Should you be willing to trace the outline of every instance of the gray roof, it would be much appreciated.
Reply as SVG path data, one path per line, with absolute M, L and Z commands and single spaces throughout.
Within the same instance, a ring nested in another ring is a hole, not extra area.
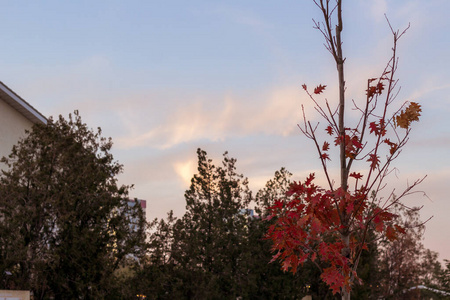
M 8 87 L 2 82 L 0 80 L 0 98 L 11 106 L 32 122 L 35 123 L 47 124 L 47 118 L 45 117 L 38 111 L 27 102 L 19 96 Z

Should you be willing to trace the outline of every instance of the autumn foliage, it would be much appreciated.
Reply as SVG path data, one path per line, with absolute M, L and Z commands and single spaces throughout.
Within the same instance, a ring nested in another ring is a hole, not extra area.
M 360 113 L 352 127 L 344 123 L 345 83 L 342 70 L 339 77 L 339 100 L 336 108 L 326 99 L 321 99 L 327 86 L 320 84 L 310 91 L 305 83 L 301 86 L 315 105 L 316 110 L 326 123 L 322 126 L 310 124 L 303 110 L 304 122 L 299 127 L 303 134 L 314 143 L 328 186 L 323 188 L 315 184 L 316 174 L 310 174 L 303 182 L 293 182 L 284 199 L 279 199 L 270 209 L 271 215 L 267 218 L 275 221 L 267 232 L 267 238 L 272 239 L 274 255 L 272 261 L 281 260 L 283 270 L 295 272 L 306 260 L 313 261 L 322 272 L 321 278 L 327 283 L 334 293 L 341 293 L 345 299 L 349 299 L 351 286 L 359 280 L 356 272 L 361 253 L 369 246 L 368 231 L 372 229 L 392 241 L 405 232 L 405 228 L 396 222 L 398 216 L 390 209 L 403 198 L 413 192 L 413 188 L 424 179 L 418 180 L 407 186 L 402 192 L 386 191 L 386 179 L 393 170 L 391 165 L 408 141 L 412 123 L 418 121 L 422 107 L 414 101 L 407 101 L 395 109 L 391 108 L 398 93 L 397 80 L 395 76 L 398 64 L 397 53 L 397 42 L 405 32 L 394 31 L 391 27 L 393 38 L 393 52 L 391 58 L 378 77 L 368 79 L 365 99 L 359 102 L 353 101 L 353 109 Z M 336 7 L 329 7 L 329 1 L 314 1 L 324 15 L 324 23 L 314 23 L 326 38 L 327 48 L 335 59 L 339 71 L 345 60 L 342 56 L 340 33 L 342 29 L 341 8 L 341 1 L 336 1 Z M 338 181 L 333 180 L 329 164 L 335 152 L 340 163 L 340 177 Z M 331 30 L 333 12 L 339 15 L 335 31 Z

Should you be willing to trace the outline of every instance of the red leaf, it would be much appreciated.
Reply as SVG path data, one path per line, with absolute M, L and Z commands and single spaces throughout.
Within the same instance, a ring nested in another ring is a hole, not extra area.
M 398 147 L 398 145 L 396 143 L 392 142 L 388 139 L 385 139 L 383 142 L 390 146 L 390 154 L 393 155 L 396 151 Z
M 322 226 L 321 222 L 316 218 L 313 218 L 311 224 L 311 228 L 312 232 L 319 233 L 317 232 L 321 232 Z
M 324 160 L 330 160 L 329 155 L 326 153 L 325 153 L 321 155 L 321 159 Z
M 391 226 L 388 226 L 386 229 L 386 238 L 387 236 L 388 240 L 393 241 L 397 239 L 397 233 L 395 229 Z
M 315 177 L 315 174 L 314 173 L 310 173 L 310 174 L 305 182 L 305 186 L 309 186 L 311 184 Z
M 375 135 L 378 135 L 379 131 L 377 124 L 375 122 L 371 122 L 369 125 L 370 131 L 370 133 L 375 133 Z
M 382 82 L 378 82 L 376 86 L 369 86 L 367 90 L 366 89 L 366 93 L 368 97 L 368 98 L 372 98 L 375 95 L 381 95 L 383 90 L 384 90 L 384 85 Z M 375 80 L 377 79 L 373 78 L 369 80 L 369 84 L 370 83 Z
M 277 260 L 282 254 L 281 250 L 280 252 L 279 250 L 278 253 L 274 255 L 273 256 L 269 263 L 271 263 Z
M 384 136 L 386 133 L 386 128 L 384 119 L 380 119 L 378 124 L 374 122 L 369 123 L 370 133 L 374 133 L 378 136 L 379 135 Z
M 331 145 L 327 142 L 324 142 L 322 149 L 324 151 L 328 151 L 329 149 L 329 145 Z
M 380 81 L 377 85 L 377 92 L 380 96 L 381 94 L 384 89 L 384 84 L 381 82 Z
M 349 176 L 357 179 L 357 180 L 362 178 L 364 176 L 359 173 L 352 172 L 354 173 L 349 174 Z
M 307 88 L 306 84 L 303 84 L 302 87 L 306 92 Z
M 354 202 L 351 202 L 347 205 L 346 210 L 347 214 L 349 214 L 353 212 L 354 208 Z
M 326 86 L 327 85 L 321 85 L 317 86 L 314 90 L 314 94 L 320 94 L 325 90 Z
M 331 136 L 333 133 L 333 128 L 330 126 L 329 125 L 326 129 L 327 133 Z
M 361 149 L 363 145 L 360 143 L 357 136 L 353 136 L 351 140 L 352 146 L 353 146 L 358 149 Z
M 394 225 L 396 230 L 396 231 L 402 234 L 406 234 L 406 232 L 404 228 L 396 224 Z
M 374 223 L 376 224 L 375 229 L 376 231 L 381 232 L 383 231 L 384 227 L 384 222 L 382 221 L 377 222 L 379 223 L 375 222 Z
M 371 165 L 370 166 L 372 170 L 376 169 L 379 165 L 379 157 L 377 155 L 373 154 L 369 154 L 369 159 L 366 161 L 371 162 Z
M 324 282 L 328 284 L 332 290 L 333 294 L 339 293 L 341 288 L 344 287 L 345 283 L 345 279 L 343 275 L 341 273 L 336 267 L 337 266 L 332 266 L 323 270 L 323 274 L 322 272 L 321 277 L 322 278 Z
M 285 272 L 288 271 L 288 270 L 291 266 L 291 260 L 292 256 L 288 256 L 283 262 L 282 266 L 282 270 Z
M 335 146 L 336 146 L 340 145 L 342 141 L 342 137 L 341 136 L 337 136 L 335 139 Z
M 366 94 L 368 98 L 372 98 L 376 93 L 376 88 L 375 86 L 371 86 L 366 90 Z

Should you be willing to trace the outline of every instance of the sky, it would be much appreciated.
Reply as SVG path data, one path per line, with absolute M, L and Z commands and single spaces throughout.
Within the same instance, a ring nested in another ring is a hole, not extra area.
M 197 166 L 196 148 L 201 148 L 219 165 L 224 152 L 237 159 L 237 171 L 248 177 L 251 189 L 256 192 L 283 166 L 293 174 L 293 180 L 302 180 L 311 172 L 323 177 L 314 144 L 303 136 L 297 126 L 302 120 L 301 104 L 305 106 L 308 118 L 314 122 L 320 121 L 300 85 L 328 85 L 325 95 L 332 104 L 336 99 L 336 68 L 320 33 L 313 28 L 313 19 L 320 20 L 320 13 L 312 1 L 260 1 L 256 0 L 240 1 L 171 1 L 1 1 L 0 20 L 0 80 L 46 116 L 66 115 L 78 109 L 84 121 L 92 128 L 102 127 L 103 135 L 114 139 L 113 155 L 125 167 L 119 182 L 135 185 L 129 196 L 147 200 L 147 215 L 149 219 L 164 217 L 172 209 L 177 217 L 185 212 L 184 193 Z M 424 243 L 427 248 L 440 253 L 440 259 L 450 259 L 450 204 L 447 187 L 450 182 L 450 64 L 449 60 L 450 46 L 450 2 L 446 0 L 348 0 L 343 3 L 344 24 L 343 47 L 346 64 L 347 99 L 363 100 L 368 78 L 379 76 L 391 54 L 392 36 L 385 18 L 386 13 L 393 28 L 402 30 L 411 25 L 398 44 L 399 67 L 397 75 L 401 89 L 394 105 L 400 106 L 406 100 L 420 102 L 423 111 L 420 122 L 414 124 L 409 143 L 395 163 L 397 173 L 388 179 L 389 187 L 400 190 L 417 179 L 427 176 L 417 190 L 427 194 L 417 193 L 404 200 L 407 205 L 422 206 L 421 218 L 427 221 Z

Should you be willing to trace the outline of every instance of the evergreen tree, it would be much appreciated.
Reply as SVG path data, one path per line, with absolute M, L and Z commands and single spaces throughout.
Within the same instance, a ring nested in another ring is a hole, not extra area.
M 114 160 L 111 153 L 112 141 L 101 136 L 101 130 L 94 131 L 81 121 L 80 115 L 76 112 L 66 120 L 61 116 L 54 122 L 51 118 L 47 125 L 35 125 L 25 138 L 19 141 L 8 158 L 1 159 L 9 168 L 3 172 L 0 183 L 0 273 L 11 272 L 10 278 L 2 283 L 4 288 L 27 289 L 33 291 L 35 299 L 44 299 L 50 297 L 57 299 L 104 299 L 114 285 L 115 279 L 114 273 L 126 259 L 137 260 L 143 251 L 145 215 L 139 205 L 132 207 L 127 204 L 129 186 L 119 186 L 116 176 L 122 172 L 123 167 Z
M 411 288 L 423 284 L 421 273 L 421 260 L 424 249 L 422 242 L 423 235 L 425 227 L 419 218 L 419 208 L 408 209 L 401 205 L 397 205 L 395 213 L 399 216 L 400 224 L 406 228 L 406 232 L 398 237 L 393 243 L 381 238 L 380 243 L 380 285 L 383 292 L 382 297 L 388 299 L 412 299 L 414 295 L 415 291 L 405 293 Z
M 450 260 L 444 259 L 445 267 L 441 269 L 440 273 L 439 271 L 438 279 L 439 285 L 437 286 L 441 289 L 445 290 L 445 291 L 450 293 Z
M 198 148 L 198 173 L 192 178 L 190 189 L 185 192 L 186 206 L 186 212 L 182 220 L 184 229 L 182 233 L 180 246 L 183 250 L 183 256 L 178 258 L 180 262 L 189 273 L 190 283 L 186 289 L 186 297 L 196 299 L 231 299 L 242 295 L 242 287 L 247 279 L 241 246 L 245 244 L 247 230 L 246 225 L 248 217 L 245 210 L 248 206 L 251 199 L 251 193 L 248 187 L 248 181 L 241 175 L 236 173 L 235 159 L 231 158 L 225 152 L 222 167 L 215 166 L 204 151 Z

